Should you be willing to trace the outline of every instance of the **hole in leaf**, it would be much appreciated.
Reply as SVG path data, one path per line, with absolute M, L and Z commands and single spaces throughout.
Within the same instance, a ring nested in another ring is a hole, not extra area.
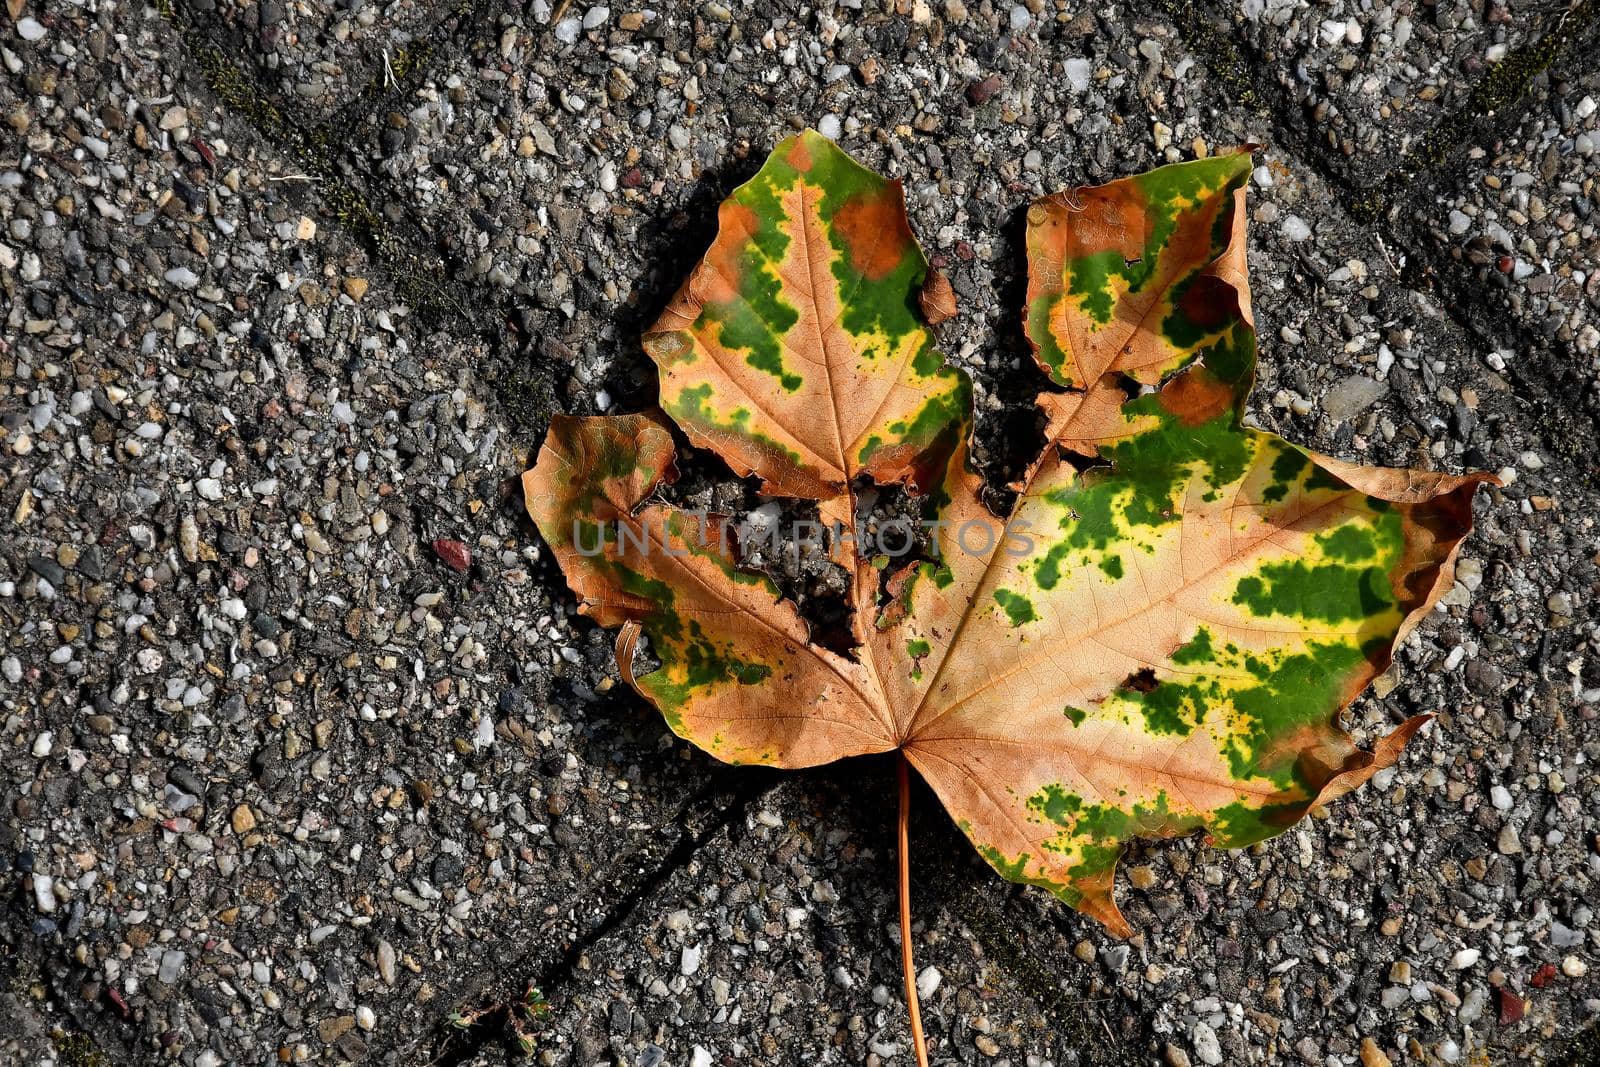
M 878 578 L 876 603 L 879 610 L 885 609 L 893 598 L 889 592 L 889 582 L 908 565 L 937 559 L 931 527 L 925 523 L 935 517 L 926 510 L 930 500 L 898 485 L 863 488 L 858 497 L 858 545 L 864 556 L 876 567 Z
M 702 510 L 727 516 L 732 535 L 728 540 L 740 569 L 770 578 L 783 598 L 794 604 L 810 627 L 812 642 L 847 655 L 854 647 L 849 618 L 849 575 L 829 559 L 829 538 L 814 502 L 762 496 L 757 478 L 736 479 L 715 453 L 689 446 L 678 436 L 678 481 L 659 488 L 654 496 L 665 503 L 692 511 Z
M 1146 667 L 1127 676 L 1119 687 L 1123 690 L 1140 693 L 1148 693 L 1154 690 L 1158 684 L 1153 668 Z
M 1109 461 L 1099 455 L 1087 456 L 1070 449 L 1060 449 L 1063 460 L 1080 475 L 1092 470 L 1108 468 L 1112 465 Z
M 793 602 L 810 628 L 812 642 L 843 654 L 855 647 L 850 622 L 848 573 L 830 559 L 831 534 L 821 521 L 815 502 L 754 496 L 754 506 L 734 512 L 740 568 L 761 573 L 773 581 L 784 598 Z

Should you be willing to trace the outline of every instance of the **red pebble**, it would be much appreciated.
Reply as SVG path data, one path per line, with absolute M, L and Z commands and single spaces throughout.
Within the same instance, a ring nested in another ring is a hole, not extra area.
M 471 567 L 471 555 L 469 550 L 463 542 L 451 539 L 437 539 L 432 542 L 432 549 L 446 565 L 457 572 L 464 573 Z
M 214 171 L 217 165 L 215 156 L 209 145 L 198 137 L 192 138 L 192 143 L 208 167 Z
M 1002 79 L 997 74 L 992 74 L 982 80 L 974 81 L 967 86 L 966 95 L 970 103 L 976 106 L 986 103 L 1003 85 Z
M 1499 1020 L 1502 1025 L 1511 1025 L 1521 1020 L 1525 1013 L 1525 1003 L 1519 996 L 1502 986 L 1496 990 L 1499 1013 Z
M 1542 989 L 1549 985 L 1555 978 L 1557 974 L 1557 969 L 1555 965 L 1548 962 L 1539 967 L 1530 979 L 1530 984 L 1535 988 Z

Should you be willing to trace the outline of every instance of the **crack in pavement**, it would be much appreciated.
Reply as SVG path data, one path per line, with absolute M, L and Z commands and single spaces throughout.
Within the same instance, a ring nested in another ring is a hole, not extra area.
M 673 824 L 680 830 L 679 840 L 654 867 L 628 887 L 554 954 L 543 954 L 536 948 L 508 963 L 494 965 L 495 974 L 478 985 L 478 991 L 494 1003 L 485 1021 L 462 1032 L 439 1031 L 422 1037 L 407 1051 L 415 1053 L 421 1044 L 432 1041 L 434 1055 L 427 1061 L 430 1067 L 458 1067 L 486 1046 L 507 1038 L 504 1022 L 504 1010 L 523 985 L 530 985 L 549 996 L 570 982 L 581 957 L 634 916 L 674 874 L 689 864 L 707 842 L 728 827 L 754 803 L 781 785 L 775 772 L 719 769 L 712 783 L 688 801 Z M 637 854 L 624 855 L 594 875 L 586 889 L 605 884 L 622 885 L 626 881 L 617 874 L 637 864 Z
M 1446 167 L 1469 143 L 1515 126 L 1529 106 L 1534 79 L 1570 58 L 1600 55 L 1600 0 L 1586 0 L 1562 13 L 1549 33 L 1507 55 L 1475 84 L 1463 106 L 1442 121 L 1388 173 L 1365 190 L 1355 188 L 1333 154 L 1312 133 L 1297 103 L 1265 74 L 1265 59 L 1241 47 L 1218 24 L 1218 17 L 1182 0 L 1158 0 L 1157 7 L 1170 18 L 1191 50 L 1238 103 L 1270 119 L 1285 148 L 1310 166 L 1337 194 L 1341 206 L 1354 222 L 1370 228 L 1382 220 L 1389 227 L 1383 236 L 1406 261 L 1399 280 L 1410 291 L 1436 296 L 1451 322 L 1480 344 L 1493 349 L 1512 336 L 1520 348 L 1536 353 L 1549 347 L 1520 321 L 1486 307 L 1468 271 L 1438 248 L 1410 217 L 1448 174 Z M 1547 409 L 1565 390 L 1546 358 L 1539 356 L 1526 367 L 1510 367 L 1504 372 L 1517 388 L 1520 403 Z M 1541 418 L 1535 423 L 1550 449 L 1563 455 L 1573 450 L 1575 434 L 1590 452 L 1600 448 L 1593 426 L 1553 426 Z M 1591 488 L 1600 486 L 1600 470 L 1585 470 Z
M 200 73 L 221 102 L 237 117 L 244 119 L 269 145 L 285 153 L 317 179 L 318 192 L 338 221 L 369 253 L 399 293 L 428 326 L 439 326 L 453 320 L 473 334 L 491 338 L 500 335 L 499 324 L 481 322 L 471 309 L 482 302 L 454 277 L 453 267 L 424 223 L 405 207 L 395 213 L 373 203 L 389 183 L 370 171 L 350 145 L 349 133 L 356 123 L 396 95 L 407 93 L 431 66 L 427 61 L 411 64 L 394 88 L 373 94 L 370 86 L 325 123 L 310 121 L 290 102 L 266 88 L 239 62 L 234 34 L 189 7 L 187 0 L 160 0 L 161 16 L 174 27 Z M 442 47 L 430 49 L 424 59 L 432 61 L 459 37 L 459 29 Z M 464 25 L 475 28 L 477 20 L 467 20 Z

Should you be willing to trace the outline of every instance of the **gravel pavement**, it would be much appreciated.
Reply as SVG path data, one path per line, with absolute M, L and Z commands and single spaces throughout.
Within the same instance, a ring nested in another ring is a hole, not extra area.
M 924 1019 L 938 1065 L 1593 1063 L 1600 1003 L 1600 612 L 1600 20 L 1593 0 L 1156 0 L 1120 5 L 897 0 L 671 5 L 235 0 L 24 0 L 0 25 L 0 383 L 0 881 L 0 1062 L 26 1064 L 519 1063 L 507 1007 L 536 989 L 548 1006 L 527 1024 L 534 1063 L 648 1067 L 909 1063 L 893 889 L 893 763 L 879 758 L 791 776 L 721 767 L 679 741 L 617 680 L 608 634 L 583 621 L 521 508 L 517 483 L 552 413 L 633 412 L 654 401 L 654 373 L 637 340 L 713 235 L 716 205 L 784 135 L 810 124 L 905 185 L 913 228 L 955 288 L 962 313 L 939 329 L 945 352 L 976 378 L 979 460 L 998 475 L 1031 445 L 1017 412 L 1037 383 L 1019 331 L 1022 214 L 1033 195 L 1253 142 L 1250 256 L 1262 365 L 1250 412 L 1257 423 L 1343 459 L 1498 472 L 1450 593 L 1346 719 L 1365 740 L 1418 711 L 1439 715 L 1394 770 L 1276 840 L 1233 854 L 1182 841 L 1133 851 L 1123 866 L 1123 907 L 1140 934 L 1119 942 L 1044 894 L 1000 881 L 919 786 L 911 840 Z

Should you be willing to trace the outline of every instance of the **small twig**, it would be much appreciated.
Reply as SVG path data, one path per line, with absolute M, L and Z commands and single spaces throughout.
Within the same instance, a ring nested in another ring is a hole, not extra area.
M 303 173 L 295 174 L 275 176 L 270 175 L 266 178 L 270 182 L 280 182 L 301 181 L 314 184 L 318 183 L 322 180 L 315 176 Z
M 384 48 L 382 52 L 384 71 L 384 89 L 394 88 L 397 84 L 397 79 L 394 74 L 388 48 Z
M 899 793 L 898 846 L 899 902 L 902 963 L 910 1026 L 918 1067 L 929 1067 L 928 1054 L 921 1021 L 912 948 L 908 837 L 910 798 L 909 764 L 903 752 L 898 753 L 898 789 Z
M 1374 233 L 1374 237 L 1378 247 L 1388 265 L 1393 273 L 1398 277 L 1401 275 L 1400 270 L 1392 258 L 1381 235 Z

